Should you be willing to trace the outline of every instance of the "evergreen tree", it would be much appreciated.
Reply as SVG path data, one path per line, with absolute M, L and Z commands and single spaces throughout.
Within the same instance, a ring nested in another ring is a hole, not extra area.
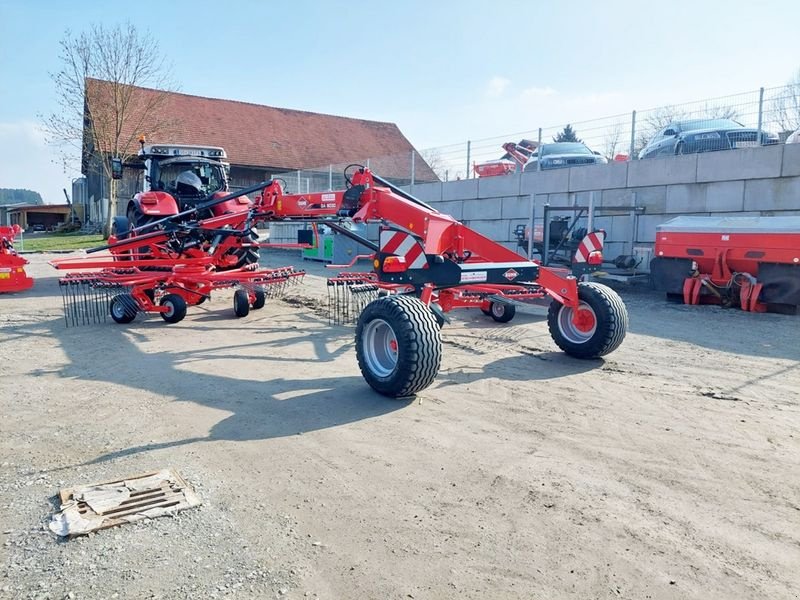
M 567 124 L 562 131 L 557 134 L 553 139 L 554 143 L 565 142 L 583 142 L 577 136 L 576 132 L 573 129 L 570 124 Z

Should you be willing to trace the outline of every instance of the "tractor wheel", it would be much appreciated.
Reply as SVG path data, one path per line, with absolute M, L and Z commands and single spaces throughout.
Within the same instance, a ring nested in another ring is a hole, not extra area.
M 491 302 L 489 311 L 489 315 L 497 322 L 505 323 L 510 321 L 515 317 L 516 308 L 514 305 L 497 302 Z
M 128 294 L 118 294 L 110 301 L 110 313 L 112 318 L 116 323 L 125 324 L 132 322 L 138 313 L 138 306 L 136 301 L 132 295 Z
M 255 295 L 255 299 L 252 304 L 252 309 L 256 310 L 260 309 L 264 307 L 266 302 L 266 293 L 262 290 L 255 290 L 254 295 Z
M 160 305 L 166 307 L 168 311 L 160 313 L 161 317 L 168 323 L 177 323 L 185 318 L 187 311 L 187 304 L 183 297 L 177 294 L 167 294 L 160 300 Z
M 442 344 L 440 330 L 435 317 L 429 308 L 416 297 L 404 295 L 389 295 L 370 302 L 358 319 L 355 338 L 358 364 L 364 378 L 373 389 L 381 394 L 395 398 L 410 396 L 428 387 L 434 380 L 440 368 L 442 352 Z
M 131 227 L 129 219 L 123 216 L 117 216 L 113 218 L 111 232 L 119 241 L 124 240 L 130 237 L 129 231 Z
M 236 256 L 237 262 L 233 265 L 229 267 L 225 267 L 225 269 L 236 269 L 244 267 L 250 264 L 258 263 L 260 257 L 258 248 L 248 247 L 241 247 L 229 250 L 229 254 Z M 243 243 L 248 243 L 257 241 L 258 237 L 251 232 L 250 234 L 241 238 Z
M 143 214 L 138 207 L 134 205 L 129 207 L 127 213 L 127 217 L 130 227 L 135 228 L 139 228 L 149 224 L 159 219 L 159 217 Z
M 130 235 L 129 231 L 131 227 L 130 222 L 125 216 L 117 216 L 112 219 L 111 235 L 115 236 L 119 242 L 128 239 Z M 130 250 L 123 251 L 118 254 L 119 260 L 130 260 Z
M 554 300 L 551 304 L 548 313 L 548 326 L 553 340 L 564 352 L 574 357 L 585 359 L 597 358 L 613 351 L 620 345 L 625 336 L 628 325 L 628 315 L 625 305 L 617 293 L 607 286 L 591 282 L 580 282 L 578 286 L 579 305 L 577 322 L 573 322 L 573 309 Z
M 248 294 L 245 290 L 239 289 L 234 292 L 233 303 L 234 313 L 237 318 L 241 318 L 247 316 L 250 310 L 250 306 Z

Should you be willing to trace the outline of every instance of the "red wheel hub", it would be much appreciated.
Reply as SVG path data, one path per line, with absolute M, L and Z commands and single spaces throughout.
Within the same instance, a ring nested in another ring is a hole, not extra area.
M 391 340 L 389 344 L 390 348 L 393 352 L 397 352 L 398 348 L 398 345 L 396 340 Z
M 576 329 L 584 333 L 590 332 L 596 326 L 596 319 L 593 311 L 585 308 L 579 308 L 576 312 L 573 321 L 573 323 Z

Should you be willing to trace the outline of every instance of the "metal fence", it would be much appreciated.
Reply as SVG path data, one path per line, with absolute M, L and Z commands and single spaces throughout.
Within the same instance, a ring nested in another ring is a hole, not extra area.
M 623 113 L 616 115 L 569 123 L 577 138 L 609 161 L 636 159 L 647 143 L 670 123 L 677 121 L 728 118 L 772 136 L 781 143 L 800 126 L 800 85 L 796 84 L 757 90 L 691 102 Z M 504 157 L 503 143 L 526 139 L 540 144 L 552 142 L 565 128 L 567 123 L 522 131 L 495 137 L 478 139 L 401 154 L 367 157 L 354 161 L 371 167 L 373 171 L 398 185 L 475 178 L 474 165 Z M 290 192 L 308 192 L 341 189 L 345 184 L 343 173 L 346 164 L 338 164 L 280 174 Z
M 331 164 L 315 168 L 286 172 L 272 177 L 282 179 L 286 192 L 291 193 L 305 193 L 344 189 L 346 183 L 345 176 L 351 176 L 357 165 L 367 166 L 383 178 L 398 186 L 403 186 L 419 183 L 440 181 L 439 177 L 418 151 L 410 150 L 407 152 L 371 157 L 358 158 L 346 163 Z

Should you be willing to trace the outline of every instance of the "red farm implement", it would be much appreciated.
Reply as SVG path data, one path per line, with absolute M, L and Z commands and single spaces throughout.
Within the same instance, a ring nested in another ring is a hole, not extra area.
M 657 227 L 655 257 L 651 262 L 651 273 L 655 288 L 687 304 L 716 304 L 724 306 L 737 306 L 746 311 L 759 312 L 772 311 L 795 313 L 800 302 L 800 216 L 784 217 L 679 217 Z
M 109 286 L 115 290 L 107 309 L 116 308 L 115 321 L 129 319 L 128 307 L 135 303 L 137 311 L 160 312 L 165 319 L 186 305 L 196 304 L 215 288 L 237 286 L 248 291 L 248 304 L 257 302 L 255 291 L 273 281 L 280 284 L 296 279 L 294 270 L 272 272 L 239 265 L 243 250 L 268 245 L 255 243 L 251 224 L 257 220 L 301 220 L 323 224 L 371 249 L 372 273 L 346 273 L 329 280 L 329 297 L 338 321 L 356 320 L 356 347 L 359 366 L 366 381 L 379 393 L 394 397 L 408 396 L 431 385 L 440 368 L 442 345 L 440 330 L 448 311 L 459 308 L 480 308 L 498 321 L 508 321 L 513 315 L 515 301 L 551 298 L 548 322 L 553 341 L 568 354 L 580 358 L 596 358 L 615 350 L 623 340 L 627 327 L 627 312 L 620 298 L 612 289 L 593 283 L 582 283 L 566 270 L 542 267 L 463 225 L 356 164 L 345 169 L 346 189 L 342 191 L 285 195 L 278 181 L 270 181 L 240 192 L 204 199 L 187 210 L 124 232 L 119 229 L 108 248 L 110 258 L 56 263 L 57 268 L 103 269 L 62 278 L 62 286 L 94 287 L 102 298 Z M 259 190 L 249 210 L 200 218 L 216 205 Z M 356 234 L 350 226 L 379 223 L 379 244 Z M 314 241 L 312 236 L 291 246 L 300 247 Z
M 158 313 L 166 322 L 175 323 L 185 318 L 187 307 L 201 304 L 209 298 L 212 291 L 234 287 L 233 306 L 236 317 L 246 316 L 251 308 L 258 309 L 264 306 L 265 298 L 280 295 L 290 283 L 299 281 L 305 273 L 291 267 L 263 269 L 253 262 L 240 267 L 242 254 L 257 246 L 251 225 L 252 211 L 234 212 L 197 221 L 192 217 L 261 189 L 264 184 L 236 193 L 210 199 L 182 212 L 127 231 L 116 230 L 107 246 L 88 251 L 92 256 L 55 260 L 50 263 L 59 270 L 74 271 L 60 280 L 67 326 L 103 322 L 109 314 L 116 323 L 129 323 L 140 313 Z M 94 254 L 103 251 L 107 254 Z
M 356 321 L 356 351 L 362 374 L 373 388 L 383 394 L 396 397 L 410 395 L 430 385 L 438 372 L 442 348 L 440 332 L 448 311 L 459 308 L 479 308 L 499 321 L 508 321 L 513 316 L 515 301 L 551 298 L 547 322 L 554 341 L 563 351 L 578 358 L 595 358 L 615 350 L 623 340 L 627 327 L 627 312 L 619 296 L 611 288 L 593 283 L 582 283 L 566 270 L 541 267 L 456 221 L 356 164 L 345 169 L 346 191 L 285 195 L 276 181 L 266 187 L 255 203 L 262 216 L 275 219 L 300 218 L 315 220 L 371 249 L 372 273 L 343 273 L 328 280 L 329 302 L 336 322 Z M 359 224 L 380 223 L 378 244 L 355 234 L 343 221 Z
M 13 226 L 0 226 L 0 293 L 6 293 L 23 291 L 33 287 L 33 279 L 27 276 L 24 266 L 28 264 L 27 260 L 17 254 L 13 245 L 14 240 L 21 230 L 17 224 Z

